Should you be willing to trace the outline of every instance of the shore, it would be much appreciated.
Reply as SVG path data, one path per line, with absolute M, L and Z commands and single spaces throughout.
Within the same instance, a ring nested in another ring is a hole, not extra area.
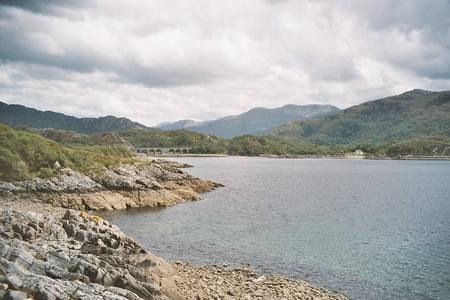
M 332 293 L 324 289 L 316 287 L 306 282 L 275 275 L 263 275 L 248 267 L 240 268 L 236 268 L 225 266 L 194 266 L 188 263 L 178 262 L 172 265 L 175 272 L 174 282 L 177 292 L 181 294 L 184 299 L 250 299 L 334 299 L 342 300 L 347 299 L 345 296 Z
M 439 155 L 433 156 L 424 156 L 408 155 L 395 157 L 383 156 L 357 155 L 345 154 L 347 155 L 297 155 L 287 154 L 277 155 L 267 154 L 263 154 L 255 157 L 263 158 L 286 159 L 330 159 L 357 160 L 415 160 L 438 161 L 450 161 L 450 156 Z M 154 157 L 167 159 L 185 157 L 233 157 L 232 155 L 220 154 L 179 154 L 177 155 L 172 154 L 168 155 L 156 156 Z M 254 156 L 236 156 L 239 157 L 252 157 Z
M 0 204 L 0 298 L 11 299 L 25 299 L 30 296 L 36 299 L 237 299 L 346 299 L 346 297 L 315 287 L 308 283 L 279 276 L 262 275 L 249 268 L 208 266 L 198 266 L 178 262 L 171 264 L 147 251 L 109 222 L 84 211 L 93 209 L 83 198 L 98 191 L 48 191 L 49 187 L 58 188 L 47 182 L 38 182 L 48 190 L 37 189 L 30 191 L 31 182 L 25 190 L 20 190 L 21 185 L 13 185 L 17 190 L 4 183 Z M 157 201 L 147 201 L 145 206 L 169 206 L 184 201 L 200 199 L 193 194 L 207 191 L 220 186 L 191 176 L 180 170 L 184 165 L 159 160 L 150 170 L 160 170 L 164 176 L 155 177 L 152 186 L 160 195 Z M 109 205 L 115 201 L 105 199 L 110 204 L 93 207 L 104 209 L 122 209 L 135 206 L 121 205 L 117 206 Z M 103 189 L 96 186 L 108 197 L 125 191 Z M 136 172 L 132 178 L 142 180 L 143 172 Z M 54 185 L 68 180 L 52 179 Z M 147 167 L 143 167 L 144 173 L 149 175 Z M 128 203 L 138 203 L 131 197 Z M 78 178 L 75 182 L 79 185 L 78 175 L 69 175 Z M 72 195 L 69 202 L 67 194 Z M 116 184 L 124 184 L 119 180 Z M 161 195 L 167 195 L 166 200 Z
M 142 159 L 139 163 L 132 165 L 125 165 L 105 170 L 101 173 L 82 174 L 68 168 L 60 169 L 58 176 L 46 179 L 35 178 L 30 180 L 19 182 L 0 182 L 0 197 L 10 203 L 21 201 L 39 202 L 57 207 L 81 210 L 110 210 L 145 207 L 163 207 L 172 206 L 180 202 L 199 200 L 201 193 L 207 192 L 221 186 L 221 184 L 206 180 L 201 180 L 181 170 L 191 166 L 167 160 Z
M 411 155 L 397 157 L 379 156 L 354 155 L 291 155 L 285 154 L 287 155 L 261 155 L 257 157 L 267 158 L 286 159 L 332 159 L 355 160 L 433 160 L 440 161 L 444 160 L 445 161 L 450 160 L 450 156 L 409 156 Z

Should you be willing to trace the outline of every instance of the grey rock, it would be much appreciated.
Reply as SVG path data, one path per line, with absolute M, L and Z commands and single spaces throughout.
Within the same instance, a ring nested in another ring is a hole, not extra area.
M 154 175 L 154 169 L 149 166 L 143 165 L 124 165 L 111 170 L 106 170 L 103 174 L 92 177 L 96 182 L 109 189 L 120 190 L 127 190 L 150 189 L 160 189 L 161 187 L 157 181 Z
M 66 212 L 65 216 L 61 219 L 34 213 L 23 213 L 11 210 L 0 210 L 0 232 L 5 233 L 0 236 L 0 274 L 6 274 L 0 277 L 1 286 L 5 299 L 27 299 L 27 294 L 16 290 L 26 290 L 37 299 L 168 299 L 160 290 L 158 284 L 154 282 L 149 270 L 154 268 L 154 263 L 141 264 L 136 258 L 144 256 L 148 260 L 152 260 L 145 250 L 134 241 L 126 236 L 116 227 L 101 221 L 97 222 L 89 215 L 85 214 L 81 216 L 75 212 Z M 35 234 L 30 235 L 31 228 Z M 97 246 L 102 242 L 102 247 Z
M 6 280 L 7 282 L 12 288 L 19 289 L 22 287 L 23 283 L 19 276 L 18 276 L 15 274 L 9 274 L 6 276 Z
M 16 291 L 10 290 L 5 294 L 4 299 L 7 300 L 24 300 L 28 298 L 26 293 L 21 291 Z
M 24 189 L 20 186 L 7 182 L 0 181 L 0 191 L 9 192 L 10 192 L 14 193 L 24 191 Z
M 60 169 L 61 167 L 60 163 L 57 161 L 55 161 L 54 165 L 53 163 L 53 168 L 56 169 Z
M 16 193 L 23 192 L 91 192 L 100 190 L 104 187 L 94 181 L 90 177 L 81 174 L 68 168 L 64 168 L 59 171 L 60 175 L 46 179 L 36 178 L 24 181 L 11 183 L 0 182 L 0 191 Z
M 80 242 L 85 242 L 87 239 L 87 232 L 85 230 L 81 229 L 77 232 L 76 237 Z

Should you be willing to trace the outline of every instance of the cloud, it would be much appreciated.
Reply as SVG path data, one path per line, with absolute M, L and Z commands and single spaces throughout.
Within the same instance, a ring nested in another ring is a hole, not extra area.
M 35 13 L 55 15 L 61 15 L 65 12 L 68 12 L 72 10 L 76 10 L 77 8 L 87 6 L 88 2 L 87 0 L 67 0 L 63 1 L 55 0 L 42 0 L 38 1 L 28 0 L 2 0 L 0 4 L 6 7 L 14 7 L 19 8 L 30 11 Z
M 136 1 L 103 0 L 87 1 L 17 1 L 0 1 L 0 100 L 82 116 L 97 116 L 109 114 L 128 117 L 149 125 L 164 121 L 185 118 L 208 119 L 241 112 L 255 106 L 275 107 L 288 103 L 331 103 L 343 107 L 414 88 L 450 89 L 450 10 L 450 3 L 445 0 L 438 0 L 425 3 L 419 0 L 379 1 L 342 0 L 338 1 L 290 1 L 252 0 L 228 3 L 204 0 Z

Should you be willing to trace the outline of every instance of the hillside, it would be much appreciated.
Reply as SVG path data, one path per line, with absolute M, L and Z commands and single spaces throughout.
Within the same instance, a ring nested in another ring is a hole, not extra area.
M 56 161 L 63 167 L 68 167 L 81 172 L 93 171 L 123 163 L 130 162 L 134 160 L 132 153 L 122 147 L 82 146 L 84 147 L 68 146 L 64 146 L 56 142 L 43 137 L 37 134 L 11 128 L 6 125 L 0 124 L 0 180 L 21 180 L 28 179 L 34 176 L 45 177 L 53 176 L 56 171 L 53 167 Z
M 213 136 L 209 136 L 198 133 L 183 130 L 171 131 L 164 131 L 156 129 L 146 130 L 131 130 L 119 133 L 104 133 L 87 135 L 64 131 L 49 129 L 42 130 L 28 129 L 26 130 L 38 133 L 49 139 L 70 147 L 98 146 L 147 147 L 163 148 L 178 147 L 191 147 L 190 153 L 213 154 L 223 154 L 253 156 L 269 154 L 280 155 L 286 154 L 301 155 L 343 154 L 343 152 L 338 150 L 303 142 L 296 140 L 288 140 L 271 136 L 251 136 L 249 135 L 237 137 L 230 139 L 224 139 Z
M 272 131 L 272 135 L 290 139 L 298 139 L 318 144 L 353 144 L 357 143 L 380 144 L 386 144 L 408 139 L 433 136 L 439 136 L 450 137 L 450 91 L 435 92 L 420 90 L 414 90 L 398 95 L 367 102 L 351 107 L 332 115 L 326 116 L 317 120 L 297 121 L 288 123 Z
M 188 130 L 205 134 L 214 135 L 225 138 L 231 138 L 243 135 L 258 135 L 270 132 L 274 128 L 292 120 L 302 120 L 319 118 L 325 115 L 336 113 L 340 110 L 337 107 L 329 105 L 286 105 L 282 107 L 272 109 L 264 108 L 254 108 L 242 114 L 234 116 L 229 116 L 219 119 L 205 122 L 198 124 L 193 124 L 191 120 L 185 120 L 172 123 L 159 127 L 164 130 L 171 129 L 169 130 L 185 128 Z
M 225 153 L 227 144 L 226 140 L 212 136 L 208 136 L 201 134 L 184 130 L 170 131 L 163 131 L 159 129 L 151 128 L 143 130 L 139 129 L 132 129 L 124 132 L 116 133 L 79 134 L 74 132 L 51 129 L 34 129 L 28 128 L 24 130 L 42 135 L 44 137 L 64 145 L 73 146 L 117 146 L 130 149 L 135 148 L 160 148 L 183 147 L 191 147 L 191 153 L 203 153 L 214 154 Z
M 192 120 L 187 119 L 185 120 L 180 120 L 172 123 L 168 122 L 163 123 L 157 126 L 156 127 L 162 130 L 168 131 L 175 130 L 184 129 L 188 128 L 205 124 L 207 122 L 200 122 Z
M 80 133 L 119 132 L 134 128 L 147 128 L 143 125 L 125 118 L 120 118 L 112 116 L 108 116 L 96 118 L 80 118 L 64 115 L 65 114 L 49 111 L 42 111 L 20 105 L 8 104 L 0 102 L 0 122 L 16 127 L 51 128 L 72 131 Z
M 156 129 L 151 130 L 131 130 L 120 133 L 120 136 L 136 147 L 191 147 L 191 153 L 225 153 L 226 149 L 226 141 L 220 138 L 213 136 L 209 136 L 198 133 L 183 130 L 171 131 L 164 131 Z

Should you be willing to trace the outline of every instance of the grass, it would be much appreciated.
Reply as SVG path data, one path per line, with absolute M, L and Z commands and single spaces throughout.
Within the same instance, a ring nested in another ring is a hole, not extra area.
M 34 133 L 16 129 L 0 124 L 0 179 L 5 181 L 24 180 L 37 176 L 43 178 L 49 177 L 57 175 L 58 171 L 54 166 L 56 161 L 63 167 L 69 167 L 83 173 L 94 172 L 98 172 L 105 168 L 125 163 L 133 163 L 136 159 L 133 154 L 124 147 L 110 146 L 90 146 L 86 145 L 80 146 L 73 146 L 63 145 Z

